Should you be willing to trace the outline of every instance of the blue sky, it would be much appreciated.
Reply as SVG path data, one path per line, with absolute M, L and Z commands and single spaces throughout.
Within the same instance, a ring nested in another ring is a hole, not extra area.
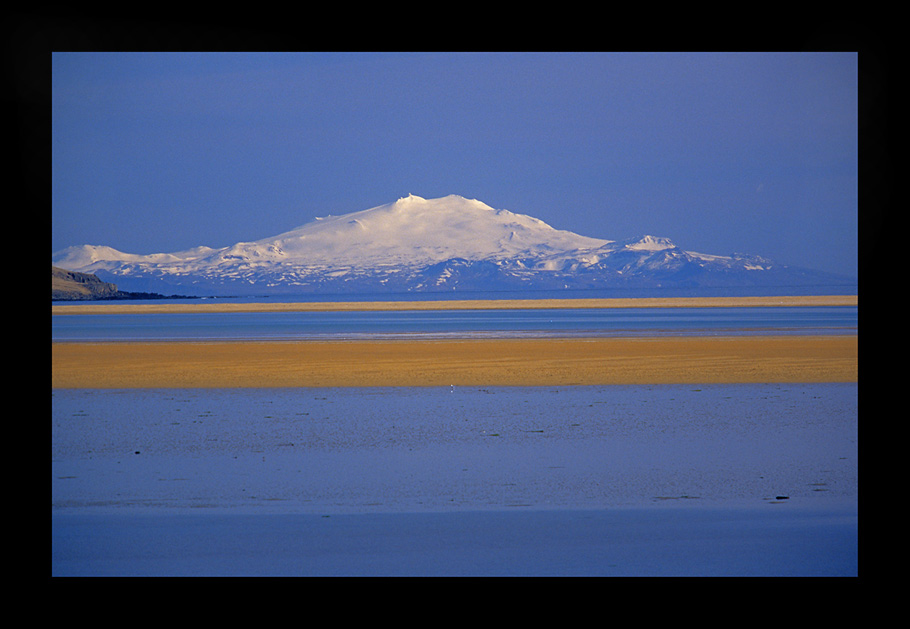
M 52 249 L 84 244 L 108 245 L 129 253 L 171 252 L 199 245 L 218 247 L 280 234 L 321 216 L 364 210 L 412 193 L 427 198 L 455 194 L 542 219 L 554 227 L 612 240 L 647 234 L 668 237 L 683 249 L 718 254 L 738 252 L 763 255 L 781 263 L 856 275 L 858 252 L 858 55 L 852 53 L 404 53 L 54 53 L 52 60 Z

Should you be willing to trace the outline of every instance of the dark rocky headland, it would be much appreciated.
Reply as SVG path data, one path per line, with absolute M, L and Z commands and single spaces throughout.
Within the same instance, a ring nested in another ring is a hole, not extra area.
M 116 284 L 101 281 L 97 276 L 87 273 L 69 271 L 52 265 L 52 301 L 116 300 L 155 299 L 191 299 L 195 297 L 179 295 L 163 295 L 156 293 L 119 291 Z

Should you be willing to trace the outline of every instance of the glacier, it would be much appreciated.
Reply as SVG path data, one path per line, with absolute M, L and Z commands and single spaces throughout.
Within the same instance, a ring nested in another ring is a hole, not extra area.
M 71 271 L 92 273 L 105 281 L 116 283 L 121 290 L 218 296 L 489 291 L 581 290 L 627 288 L 686 287 L 736 287 L 843 283 L 844 279 L 815 271 L 786 267 L 756 255 L 713 255 L 682 250 L 668 238 L 646 235 L 613 241 L 557 229 L 536 218 L 502 209 L 457 194 L 429 200 L 412 194 L 387 204 L 343 215 L 322 217 L 274 237 L 217 248 L 200 246 L 178 252 L 141 255 L 121 252 L 108 246 L 86 245 L 70 247 L 52 254 L 52 265 Z

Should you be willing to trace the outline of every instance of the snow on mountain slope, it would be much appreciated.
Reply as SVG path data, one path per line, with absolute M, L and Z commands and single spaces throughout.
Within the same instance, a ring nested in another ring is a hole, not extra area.
M 471 259 L 507 258 L 520 254 L 599 247 L 609 242 L 554 229 L 538 219 L 504 210 L 495 210 L 484 203 L 455 195 L 429 200 L 411 194 L 392 203 L 353 213 L 322 218 L 277 236 L 249 243 L 240 243 L 210 256 L 207 260 L 226 259 L 235 255 L 247 260 L 264 259 L 336 266 L 413 265 L 431 264 L 455 257 Z
M 352 213 L 321 218 L 271 238 L 214 249 L 204 246 L 178 252 L 141 255 L 124 253 L 105 246 L 70 247 L 53 255 L 53 265 L 69 270 L 93 273 L 130 291 L 191 291 L 197 294 L 229 294 L 315 292 L 348 292 L 452 290 L 497 290 L 658 285 L 669 282 L 747 283 L 755 281 L 756 273 L 779 268 L 761 257 L 705 255 L 681 250 L 667 238 L 647 236 L 617 241 L 593 238 L 553 228 L 537 218 L 492 208 L 482 202 L 453 195 L 431 200 L 411 195 L 391 203 Z
M 99 265 L 123 263 L 151 263 L 156 264 L 186 262 L 207 256 L 218 250 L 209 247 L 201 246 L 175 253 L 158 253 L 146 255 L 125 253 L 108 246 L 83 245 L 70 247 L 54 254 L 53 259 L 55 264 L 68 270 L 73 270 L 77 268 L 88 268 Z

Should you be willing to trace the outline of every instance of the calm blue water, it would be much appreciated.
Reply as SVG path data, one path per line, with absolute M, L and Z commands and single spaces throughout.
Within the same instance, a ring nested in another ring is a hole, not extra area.
M 856 334 L 858 322 L 857 306 L 849 307 L 680 308 L 479 310 L 375 312 L 326 312 L 88 315 L 57 315 L 52 317 L 52 341 L 200 340 L 239 340 L 347 339 L 395 337 L 406 335 L 427 337 L 616 336 L 678 334 L 716 335 L 745 333 Z
M 856 576 L 858 572 L 858 393 L 856 383 L 764 384 L 559 387 L 395 387 L 364 388 L 53 390 L 51 423 L 52 573 L 57 576 Z

